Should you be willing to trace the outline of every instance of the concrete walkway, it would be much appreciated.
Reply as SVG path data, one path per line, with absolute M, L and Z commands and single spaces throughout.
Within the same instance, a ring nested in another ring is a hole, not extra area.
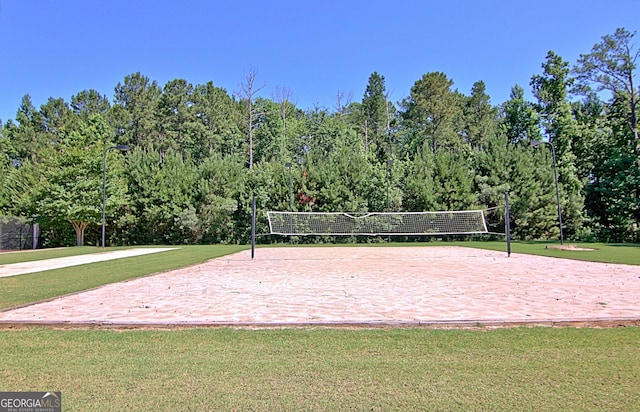
M 175 249 L 177 248 L 138 248 L 107 252 L 58 258 L 26 262 L 4 265 L 0 265 L 0 277 L 7 277 L 67 267 L 99 262 L 110 260 L 156 253 Z

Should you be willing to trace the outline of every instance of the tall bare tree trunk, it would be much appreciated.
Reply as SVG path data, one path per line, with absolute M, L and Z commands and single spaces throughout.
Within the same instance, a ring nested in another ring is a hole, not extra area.
M 247 110 L 248 112 L 247 121 L 249 144 L 249 166 L 250 171 L 253 167 L 254 160 L 253 157 L 253 142 L 254 116 L 255 114 L 253 106 L 253 101 L 255 94 L 261 90 L 264 86 L 257 87 L 256 89 L 255 82 L 257 71 L 251 67 L 245 75 L 245 82 L 240 84 L 241 90 L 237 93 L 241 98 L 246 100 Z
M 282 137 L 282 144 L 281 151 L 283 155 L 287 153 L 286 146 L 286 119 L 288 108 L 288 104 L 291 98 L 291 91 L 286 88 L 282 88 L 276 87 L 276 101 L 279 105 L 279 111 L 282 121 L 283 128 Z

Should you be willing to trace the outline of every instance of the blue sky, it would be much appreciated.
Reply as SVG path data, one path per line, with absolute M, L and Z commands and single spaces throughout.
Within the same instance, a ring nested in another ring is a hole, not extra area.
M 441 71 L 454 81 L 454 88 L 468 95 L 475 80 L 484 80 L 493 105 L 508 100 L 512 86 L 519 83 L 528 93 L 531 75 L 540 73 L 547 52 L 551 50 L 572 64 L 604 36 L 620 26 L 634 32 L 640 20 L 640 0 L 543 0 L 529 1 L 507 0 L 421 0 L 326 0 L 322 1 L 302 0 L 180 0 L 0 0 L 0 120 L 14 118 L 23 95 L 30 94 L 37 108 L 51 97 L 69 99 L 83 89 L 95 89 L 113 99 L 113 88 L 127 75 L 138 71 L 163 85 L 169 80 L 183 78 L 194 84 L 210 81 L 232 93 L 239 90 L 248 69 L 255 69 L 263 97 L 274 98 L 276 88 L 287 88 L 298 107 L 306 110 L 316 106 L 334 109 L 338 92 L 352 95 L 352 101 L 361 101 L 370 74 L 376 71 L 385 77 L 391 100 L 397 102 L 409 94 L 411 86 L 426 72 Z

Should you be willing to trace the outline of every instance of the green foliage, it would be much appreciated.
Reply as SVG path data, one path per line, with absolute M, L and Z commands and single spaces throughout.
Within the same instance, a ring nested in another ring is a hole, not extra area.
M 571 106 L 567 98 L 567 94 L 574 80 L 569 78 L 569 64 L 553 52 L 549 52 L 543 65 L 544 73 L 533 77 L 531 82 L 534 94 L 538 99 L 538 104 L 544 132 L 555 149 L 562 208 L 562 214 L 568 230 L 566 236 L 572 237 L 581 230 L 583 221 L 582 211 L 584 204 L 584 197 L 582 190 L 584 183 L 577 174 L 576 157 L 572 148 L 572 142 L 578 139 L 579 126 L 571 111 Z
M 35 216 L 37 212 L 34 197 L 39 190 L 39 186 L 43 183 L 43 175 L 41 166 L 28 160 L 20 162 L 20 167 L 13 167 L 9 168 L 3 183 L 3 195 L 7 196 L 3 203 L 5 214 L 24 217 L 30 217 Z
M 510 100 L 502 104 L 499 126 L 501 130 L 507 137 L 511 143 L 518 143 L 522 142 L 527 144 L 533 141 L 541 139 L 541 132 L 539 126 L 539 116 L 532 103 L 526 101 L 524 97 L 524 90 L 521 86 L 517 85 L 512 88 L 510 96 Z
M 131 205 L 126 220 L 128 237 L 123 237 L 125 242 L 136 244 L 180 244 L 195 236 L 196 226 L 185 226 L 182 221 L 194 202 L 195 194 L 194 189 L 198 180 L 197 167 L 189 160 L 183 160 L 181 156 L 171 151 L 167 153 L 135 149 L 127 157 L 126 173 L 131 195 Z
M 153 137 L 155 133 L 155 125 L 154 114 L 158 99 L 162 91 L 155 81 L 152 81 L 138 72 L 133 74 L 126 76 L 123 83 L 118 83 L 115 88 L 114 103 L 112 110 L 113 123 L 119 139 L 122 143 L 147 149 L 153 147 Z
M 392 106 L 388 102 L 384 76 L 383 76 L 374 71 L 369 78 L 367 86 L 360 106 L 362 114 L 361 119 L 361 128 L 364 134 L 365 151 L 371 151 L 379 162 L 383 162 L 391 157 L 389 137 Z
M 200 131 L 196 129 L 200 124 L 194 122 L 194 114 L 191 109 L 194 103 L 193 92 L 193 85 L 182 79 L 176 79 L 168 82 L 164 87 L 163 91 L 158 100 L 155 113 L 157 134 L 154 137 L 152 148 L 163 154 L 169 152 L 179 153 L 194 145 L 193 137 Z
M 389 102 L 384 77 L 375 71 L 369 76 L 361 102 L 344 102 L 340 93 L 336 112 L 317 107 L 303 112 L 292 103 L 288 90 L 278 90 L 276 101 L 256 96 L 255 70 L 246 77 L 240 101 L 211 82 L 194 85 L 183 79 L 170 80 L 162 87 L 139 72 L 127 76 L 115 87 L 113 103 L 93 89 L 83 90 L 66 101 L 52 97 L 37 110 L 28 95 L 21 100 L 15 121 L 9 120 L 0 131 L 0 212 L 39 221 L 48 246 L 74 244 L 71 221 L 79 244 L 86 229 L 88 243 L 98 242 L 102 150 L 114 144 L 128 144 L 132 150 L 127 156 L 107 151 L 106 221 L 108 241 L 115 244 L 162 243 L 244 243 L 250 240 L 251 198 L 256 195 L 258 210 L 258 234 L 267 232 L 265 210 L 332 211 L 351 212 L 441 210 L 489 208 L 503 220 L 504 192 L 511 194 L 513 236 L 517 239 L 558 239 L 559 231 L 552 155 L 549 145 L 529 149 L 530 142 L 543 139 L 555 147 L 565 235 L 568 239 L 640 240 L 640 161 L 635 123 L 636 90 L 627 88 L 634 77 L 636 52 L 630 42 L 635 34 L 620 28 L 614 35 L 604 37 L 588 55 L 582 55 L 572 73 L 563 58 L 550 51 L 542 65 L 542 72 L 530 80 L 535 103 L 526 100 L 523 87 L 513 86 L 509 100 L 493 107 L 483 81 L 475 82 L 468 97 L 453 88 L 454 82 L 441 72 L 426 73 L 415 82 L 397 109 Z M 590 93 L 584 101 L 570 101 L 570 92 L 592 88 L 614 92 L 607 102 Z
M 107 96 L 101 95 L 96 90 L 90 89 L 92 90 L 85 90 L 71 97 L 70 109 L 84 120 L 88 120 L 91 115 L 101 115 L 105 117 L 108 115 L 111 106 Z
M 284 134 L 282 118 L 279 105 L 272 101 L 265 99 L 257 99 L 254 106 L 255 109 L 258 114 L 254 134 L 254 162 L 258 162 L 272 160 L 280 160 L 283 164 L 290 159 L 286 137 Z
M 242 118 L 238 110 L 238 104 L 224 89 L 214 86 L 212 82 L 208 82 L 204 85 L 195 85 L 194 90 L 194 105 L 192 109 L 197 120 L 201 125 L 201 131 L 194 140 L 191 157 L 197 162 L 205 160 L 209 156 L 219 152 L 225 156 L 239 154 L 244 148 L 245 137 L 241 131 Z
M 476 198 L 472 190 L 472 172 L 470 168 L 470 162 L 459 153 L 452 153 L 443 151 L 439 151 L 435 156 L 435 182 L 436 204 L 440 205 L 439 210 L 463 210 L 474 209 L 477 207 Z
M 463 113 L 461 122 L 462 124 L 462 135 L 464 140 L 474 148 L 477 148 L 485 140 L 495 135 L 498 127 L 497 120 L 498 112 L 497 108 L 493 107 L 490 102 L 490 96 L 486 94 L 486 87 L 483 81 L 479 81 L 474 83 L 469 97 L 465 97 L 462 109 Z
M 636 156 L 640 158 L 640 140 L 638 131 L 637 118 L 638 92 L 635 80 L 636 61 L 640 53 L 640 49 L 636 49 L 632 41 L 636 33 L 619 27 L 613 35 L 606 35 L 602 37 L 601 42 L 594 45 L 590 53 L 580 55 L 577 65 L 573 68 L 579 82 L 578 91 L 590 91 L 592 86 L 596 85 L 596 91 L 608 90 L 613 93 L 613 98 L 617 99 L 620 94 L 628 96 L 627 104 L 628 108 L 626 120 L 629 128 L 633 133 L 634 144 L 633 148 Z
M 428 211 L 440 209 L 436 200 L 435 181 L 435 158 L 432 150 L 428 145 L 424 145 L 421 151 L 417 153 L 407 170 L 408 173 L 404 180 L 403 190 L 404 194 L 403 202 L 408 210 L 417 211 Z
M 619 27 L 614 34 L 603 36 L 600 42 L 594 45 L 589 54 L 581 54 L 573 70 L 577 80 L 576 90 L 590 96 L 585 105 L 592 110 L 587 118 L 588 136 L 593 145 L 585 158 L 589 160 L 587 182 L 584 190 L 586 194 L 585 208 L 593 221 L 592 228 L 598 238 L 625 241 L 637 241 L 640 237 L 640 191 L 638 183 L 640 179 L 640 141 L 637 122 L 638 93 L 635 76 L 636 72 L 636 61 L 640 53 L 633 43 L 635 33 Z M 601 91 L 606 90 L 612 93 L 610 103 L 603 105 L 595 105 L 592 90 Z M 595 111 L 594 106 L 600 109 Z
M 12 162 L 10 157 L 8 154 L 7 145 L 8 141 L 2 137 L 0 133 L 0 216 L 4 213 L 10 205 L 9 197 L 6 191 L 6 185 L 7 179 L 11 171 L 12 166 Z
M 55 239 L 68 230 L 64 227 L 75 228 L 77 245 L 84 244 L 84 233 L 88 226 L 100 223 L 102 188 L 102 159 L 103 149 L 109 140 L 112 131 L 100 115 L 90 115 L 86 118 L 73 114 L 60 100 L 49 100 L 43 111 L 51 139 L 46 146 L 37 143 L 24 152 L 25 160 L 15 160 L 16 167 L 11 170 L 5 182 L 4 188 L 5 192 L 13 201 L 6 209 L 7 213 L 32 219 L 40 223 L 44 234 L 54 234 L 54 239 L 44 239 L 45 245 L 53 246 L 67 243 L 68 239 L 64 234 L 60 240 Z M 115 204 L 123 204 L 126 196 L 126 182 L 118 179 L 117 166 L 110 167 L 107 203 L 108 210 L 112 210 Z M 20 135 L 21 124 L 14 131 Z
M 241 232 L 246 232 L 246 220 L 246 213 L 247 209 L 244 205 L 248 202 L 247 193 L 249 173 L 245 167 L 241 156 L 231 156 L 223 157 L 218 154 L 213 154 L 199 166 L 198 174 L 199 178 L 198 185 L 199 192 L 196 204 L 198 208 L 200 222 L 203 232 L 201 241 L 205 243 L 234 243 L 238 241 L 236 230 L 244 226 Z
M 594 211 L 598 212 L 598 227 L 599 237 L 612 241 L 618 241 L 637 242 L 640 238 L 640 228 L 638 228 L 638 210 L 640 206 L 637 195 L 638 188 L 640 184 L 640 173 L 637 168 L 635 156 L 624 153 L 618 153 L 618 155 L 606 160 L 598 169 L 600 179 L 588 187 L 588 200 Z
M 42 114 L 32 105 L 30 95 L 24 95 L 16 116 L 16 122 L 9 122 L 5 125 L 3 134 L 10 142 L 13 149 L 13 158 L 17 161 L 38 161 L 39 152 L 48 145 L 48 137 L 44 125 L 44 120 Z
M 514 184 L 512 206 L 512 213 L 515 229 L 516 239 L 530 240 L 537 239 L 552 239 L 556 240 L 560 238 L 552 157 L 548 151 L 529 149 L 527 153 L 523 151 L 516 152 L 512 170 Z
M 416 153 L 426 141 L 432 148 L 436 152 L 441 148 L 447 150 L 460 150 L 462 142 L 459 135 L 455 129 L 455 124 L 461 114 L 462 106 L 461 97 L 456 91 L 452 91 L 453 81 L 447 78 L 446 74 L 439 72 L 434 72 L 423 75 L 411 89 L 411 95 L 402 101 L 403 115 L 403 123 L 407 130 L 402 142 L 403 152 L 409 154 Z

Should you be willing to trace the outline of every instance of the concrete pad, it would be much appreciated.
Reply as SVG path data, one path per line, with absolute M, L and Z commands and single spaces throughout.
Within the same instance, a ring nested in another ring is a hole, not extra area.
M 177 248 L 137 248 L 108 252 L 82 255 L 19 263 L 3 265 L 0 265 L 0 277 L 14 276 L 61 268 L 122 258 L 157 253 L 175 249 Z

